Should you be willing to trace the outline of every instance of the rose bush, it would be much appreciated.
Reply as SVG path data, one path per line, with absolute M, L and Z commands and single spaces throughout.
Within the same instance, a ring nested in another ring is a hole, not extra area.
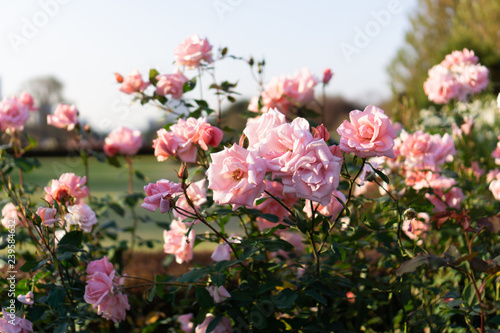
M 144 104 L 156 104 L 172 117 L 150 144 L 158 161 L 178 160 L 177 179 L 153 179 L 149 183 L 141 172 L 134 169 L 134 160 L 143 140 L 138 130 L 117 128 L 104 139 L 104 152 L 95 151 L 84 144 L 93 135 L 90 126 L 82 132 L 75 106 L 60 105 L 49 119 L 50 124 L 66 129 L 76 143 L 86 174 L 63 173 L 42 191 L 22 181 L 24 172 L 37 172 L 38 160 L 24 156 L 31 146 L 25 144 L 23 127 L 36 103 L 28 94 L 7 98 L 0 103 L 0 127 L 5 141 L 1 147 L 0 174 L 4 196 L 2 214 L 3 237 L 2 305 L 1 332 L 286 332 L 494 332 L 500 323 L 499 277 L 500 183 L 498 134 L 499 114 L 496 98 L 486 93 L 472 97 L 487 88 L 488 73 L 471 50 L 455 51 L 432 69 L 423 88 L 433 102 L 444 105 L 439 111 L 423 110 L 415 128 L 403 128 L 396 116 L 373 105 L 353 112 L 337 129 L 319 122 L 326 106 L 317 99 L 315 87 L 328 85 L 334 74 L 327 68 L 320 82 L 306 67 L 293 76 L 274 77 L 266 84 L 263 79 L 264 62 L 228 55 L 227 47 L 215 52 L 207 40 L 193 34 L 175 49 L 176 72 L 164 75 L 153 69 L 145 76 L 135 70 L 126 77 L 116 74 L 119 90 Z M 236 102 L 236 83 L 215 81 L 214 68 L 230 57 L 248 63 L 262 91 L 250 102 L 243 134 L 222 126 L 222 101 Z M 123 159 L 128 170 L 128 192 L 118 197 L 92 195 L 89 183 L 89 157 L 119 168 Z M 127 269 L 138 249 L 160 243 L 165 255 L 165 268 L 188 267 L 187 271 L 160 273 L 161 266 L 139 276 L 128 275 Z M 163 228 L 163 237 L 145 241 L 138 233 L 141 223 L 155 224 Z M 216 110 L 194 91 L 206 79 L 218 100 Z M 7 271 L 21 272 L 11 296 Z M 131 218 L 132 226 L 120 229 L 115 219 Z M 132 181 L 140 181 L 145 187 L 141 194 L 133 191 Z M 205 263 L 199 264 L 200 247 L 209 252 Z M 131 240 L 117 239 L 117 232 L 130 232 Z M 15 246 L 10 235 L 13 227 L 16 233 Z M 156 219 L 147 214 L 157 211 Z

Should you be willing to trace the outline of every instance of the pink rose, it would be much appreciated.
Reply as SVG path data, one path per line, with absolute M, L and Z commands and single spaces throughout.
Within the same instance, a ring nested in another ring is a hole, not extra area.
M 489 183 L 497 178 L 497 177 L 500 173 L 500 170 L 497 168 L 493 169 L 495 170 L 490 170 L 487 175 L 486 177 L 487 183 Z
M 199 128 L 199 137 L 198 144 L 202 149 L 206 151 L 209 149 L 208 146 L 217 147 L 221 142 L 223 138 L 223 131 L 220 129 L 207 123 L 203 123 Z
M 453 156 L 456 152 L 453 140 L 447 133 L 442 137 L 438 134 L 432 135 L 420 131 L 418 131 L 413 134 L 409 134 L 404 131 L 401 135 L 402 144 L 400 148 L 400 154 L 406 158 L 406 163 L 418 169 L 428 169 L 436 171 L 439 170 L 439 166 L 442 164 L 453 160 Z
M 341 204 L 337 198 L 339 198 L 345 203 L 347 200 L 345 196 L 342 192 L 338 190 L 334 190 L 332 194 L 332 200 L 325 206 L 320 205 L 319 203 L 315 203 L 313 206 L 319 213 L 325 216 L 331 216 L 332 220 L 335 220 L 340 212 L 342 211 L 343 207 L 342 202 Z M 306 200 L 303 210 L 310 219 L 312 217 L 311 202 L 308 200 Z
M 212 332 L 215 333 L 232 333 L 233 331 L 231 325 L 231 321 L 228 317 L 223 317 L 221 321 L 215 328 Z M 211 314 L 207 314 L 205 320 L 201 323 L 203 324 L 198 325 L 195 330 L 195 333 L 206 333 L 210 322 L 216 317 Z
M 266 113 L 256 118 L 249 118 L 247 122 L 246 126 L 243 132 L 249 140 L 248 150 L 257 150 L 262 142 L 268 134 L 270 130 L 274 129 L 278 126 L 286 123 L 286 119 L 284 115 L 275 108 L 270 110 Z
M 91 261 L 88 265 L 86 271 L 89 276 L 90 276 L 96 273 L 96 272 L 100 272 L 105 274 L 110 275 L 114 270 L 113 264 L 109 262 L 108 258 L 105 255 L 102 259 Z
M 340 136 L 340 149 L 345 152 L 349 153 L 353 153 L 358 156 L 364 158 L 378 156 L 395 157 L 393 150 L 394 142 L 396 135 L 389 119 L 385 114 L 383 110 L 377 107 L 370 105 L 365 108 L 364 111 L 355 110 L 350 112 L 350 118 L 351 122 L 345 121 L 340 125 L 337 131 Z
M 500 174 L 497 174 L 496 178 L 490 183 L 489 188 L 493 195 L 496 200 L 500 200 L 500 178 L 499 176 Z
M 23 104 L 17 100 L 14 96 L 13 98 L 7 98 L 0 101 L 0 131 L 13 131 L 18 130 L 20 131 L 24 129 L 24 126 L 29 117 L 29 108 L 27 105 Z
M 451 68 L 452 66 L 473 65 L 478 64 L 478 58 L 475 56 L 474 51 L 464 48 L 463 51 L 454 51 L 450 54 L 446 55 L 445 59 L 440 64 L 446 68 Z
M 44 187 L 46 193 L 45 200 L 49 202 L 49 203 L 53 203 L 53 198 L 59 203 L 65 203 L 72 198 L 76 198 L 76 203 L 80 203 L 84 201 L 82 200 L 89 195 L 88 187 L 84 185 L 86 181 L 86 177 L 79 177 L 72 173 L 65 173 L 57 180 L 53 179 L 50 187 Z
M 231 297 L 231 296 L 224 286 L 216 287 L 218 286 L 213 285 L 212 286 L 205 288 L 208 290 L 214 301 L 214 303 L 220 303 Z
M 11 313 L 3 307 L 2 312 L 4 317 L 0 319 L 0 332 L 11 333 L 24 333 L 33 332 L 32 324 L 29 320 L 15 316 L 15 313 L 11 318 Z
M 196 209 L 199 209 L 201 205 L 207 202 L 205 185 L 206 179 L 201 180 L 196 182 L 191 183 L 186 190 L 186 192 L 189 198 L 194 205 Z M 193 214 L 195 213 L 191 207 L 188 203 L 186 198 L 184 194 L 181 194 L 176 202 L 176 207 L 178 207 Z M 176 218 L 184 219 L 187 215 L 174 209 L 173 213 Z
M 323 79 L 322 81 L 325 85 L 329 83 L 329 82 L 333 76 L 333 74 L 330 68 L 326 68 L 324 71 L 323 75 Z
M 234 210 L 241 206 L 251 206 L 256 198 L 260 196 L 265 189 L 264 179 L 266 172 L 266 164 L 265 160 L 257 156 L 255 152 L 247 150 L 235 144 L 230 149 L 225 147 L 223 151 L 211 154 L 212 161 L 206 173 L 209 183 L 208 188 L 213 190 L 213 198 L 216 203 L 221 204 L 231 204 Z
M 2 212 L 2 225 L 7 229 L 13 225 L 17 226 L 18 225 L 23 225 L 22 221 L 24 220 L 20 212 L 17 208 L 13 203 L 9 202 L 3 207 Z
M 168 131 L 162 128 L 163 129 L 158 130 L 157 133 L 158 138 L 153 140 L 153 148 L 155 149 L 154 154 L 158 161 L 162 161 L 166 160 L 169 156 L 175 156 L 179 144 L 174 133 Z
M 109 320 L 111 320 L 115 323 L 126 320 L 126 311 L 131 309 L 130 307 L 127 296 L 120 292 L 116 294 L 112 295 L 108 294 L 98 305 L 98 314 Z
M 189 69 L 194 69 L 200 66 L 202 60 L 203 61 L 208 64 L 213 63 L 212 54 L 212 47 L 209 43 L 207 39 L 201 39 L 197 34 L 193 34 L 176 47 L 174 51 L 177 66 L 185 66 Z
M 248 110 L 253 112 L 257 112 L 261 111 L 259 109 L 258 101 L 259 103 L 259 97 L 257 96 L 255 96 L 250 99 L 248 107 Z M 265 112 L 264 110 L 263 112 Z M 500 97 L 500 94 L 499 95 Z M 499 108 L 500 110 L 500 107 Z
M 193 248 L 195 240 L 195 234 L 194 230 L 190 230 L 189 235 L 186 235 L 188 229 L 187 229 L 185 224 L 178 220 L 173 220 L 170 226 L 170 230 L 164 230 L 164 252 L 170 254 L 174 254 L 176 259 L 177 263 L 181 264 L 184 262 L 190 262 L 193 257 Z
M 178 147 L 176 151 L 176 154 L 182 161 L 194 163 L 196 159 L 198 148 L 196 145 L 199 141 L 200 137 L 200 128 L 202 124 L 206 124 L 206 118 L 201 118 L 197 119 L 193 118 L 189 118 L 185 120 L 181 118 L 177 123 L 170 127 L 170 131 L 173 132 L 175 138 L 178 143 Z
M 300 105 L 304 105 L 314 100 L 314 87 L 318 84 L 318 79 L 311 74 L 308 69 L 304 67 L 302 70 L 296 72 L 295 76 L 290 80 L 288 82 L 286 89 L 286 95 L 291 98 Z
M 193 325 L 192 320 L 194 316 L 192 313 L 187 313 L 189 314 L 186 314 L 178 316 L 177 320 L 181 325 L 181 330 L 185 332 L 190 333 L 192 332 L 194 328 L 194 323 Z
M 188 80 L 183 74 L 183 73 L 177 70 L 174 74 L 169 74 L 159 75 L 155 78 L 158 80 L 156 87 L 156 94 L 160 96 L 166 96 L 167 94 L 171 95 L 173 99 L 180 100 L 183 94 L 183 89 L 184 85 Z
M 440 212 L 445 211 L 448 207 L 456 209 L 459 209 L 462 201 L 463 201 L 464 195 L 460 187 L 453 187 L 445 194 L 442 190 L 434 189 L 434 194 L 426 193 L 425 196 L 434 206 L 433 212 Z
M 144 187 L 146 193 L 146 197 L 141 207 L 154 212 L 159 208 L 161 213 L 165 213 L 169 211 L 171 207 L 171 200 L 174 196 L 182 194 L 182 189 L 180 184 L 171 182 L 167 180 L 162 179 L 155 183 L 151 183 Z
M 73 130 L 78 123 L 78 111 L 74 105 L 59 104 L 55 111 L 53 115 L 47 115 L 47 124 L 60 128 L 65 128 L 69 131 Z
M 425 238 L 426 233 L 430 228 L 429 222 L 430 218 L 428 213 L 418 213 L 416 218 L 411 219 L 407 219 L 404 221 L 402 226 L 403 230 L 408 237 L 413 240 L 418 240 L 421 238 Z
M 25 295 L 21 295 L 23 294 L 18 295 L 17 300 L 18 298 L 18 301 L 24 304 L 29 305 L 33 305 L 34 303 L 34 295 L 32 291 L 30 291 Z
M 231 252 L 232 252 L 230 247 L 227 243 L 223 243 L 218 245 L 211 256 L 211 259 L 216 262 L 221 262 L 219 261 L 227 260 L 227 261 L 231 260 Z
M 119 127 L 114 130 L 105 138 L 104 145 L 104 151 L 106 155 L 111 157 L 117 154 L 126 155 L 131 156 L 137 154 L 138 150 L 142 147 L 142 136 L 140 130 L 132 130 L 128 128 L 123 127 Z
M 122 93 L 123 92 L 127 94 L 132 94 L 136 92 L 142 92 L 149 86 L 149 82 L 144 82 L 141 75 L 138 70 L 133 70 L 130 74 L 125 77 L 119 89 Z
M 464 91 L 462 85 L 458 80 L 456 76 L 447 69 L 440 65 L 438 65 L 433 67 L 428 71 L 429 77 L 424 83 L 424 93 L 428 96 L 429 100 L 437 104 L 447 104 L 450 100 L 455 99 L 463 100 L 465 97 Z
M 478 93 L 486 89 L 488 85 L 489 81 L 488 76 L 489 72 L 487 68 L 483 66 L 479 65 L 472 65 L 466 67 L 463 71 L 461 76 L 461 80 L 469 93 L 471 94 Z
M 39 109 L 40 108 L 34 107 L 34 101 L 32 96 L 28 93 L 24 91 L 20 93 L 18 100 L 20 103 L 26 106 L 27 106 L 30 111 L 35 111 Z
M 330 137 L 330 133 L 329 132 L 323 124 L 318 125 L 320 126 L 310 128 L 312 129 L 313 138 L 314 137 L 316 139 L 322 139 L 326 141 L 328 141 Z
M 87 303 L 91 304 L 94 308 L 98 306 L 108 294 L 112 294 L 113 290 L 113 282 L 115 275 L 114 269 L 109 275 L 102 272 L 96 272 L 89 277 L 85 290 L 84 299 Z
M 55 217 L 57 210 L 56 208 L 49 208 L 39 207 L 37 210 L 36 215 L 38 215 L 42 220 L 43 225 L 48 226 L 50 226 L 54 224 L 57 220 Z
M 71 225 L 78 225 L 84 232 L 89 233 L 92 231 L 92 226 L 98 223 L 97 222 L 95 212 L 88 205 L 84 204 L 79 204 L 67 207 L 68 212 L 65 216 L 65 221 Z

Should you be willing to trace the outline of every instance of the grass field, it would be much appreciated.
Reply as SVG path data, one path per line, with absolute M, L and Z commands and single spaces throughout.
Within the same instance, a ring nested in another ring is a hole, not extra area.
M 108 194 L 115 198 L 128 193 L 128 171 L 124 160 L 120 160 L 123 164 L 121 168 L 117 168 L 108 164 L 99 162 L 94 158 L 90 158 L 88 185 L 92 196 L 101 197 Z M 23 176 L 25 184 L 33 184 L 37 186 L 37 190 L 31 197 L 32 202 L 42 204 L 41 198 L 45 195 L 43 188 L 48 185 L 51 179 L 58 178 L 63 172 L 72 172 L 79 176 L 84 176 L 84 167 L 79 157 L 44 157 L 39 159 L 42 166 Z M 166 179 L 174 181 L 178 181 L 175 171 L 179 169 L 179 164 L 175 161 L 158 162 L 154 156 L 141 155 L 134 159 L 134 169 L 139 170 L 147 177 L 146 182 L 134 177 L 134 192 L 143 192 L 144 185 L 150 182 L 155 182 L 160 179 Z M 144 239 L 151 239 L 159 241 L 155 246 L 156 250 L 162 248 L 163 238 L 163 229 L 154 223 L 139 223 L 137 235 Z M 126 215 L 122 217 L 113 213 L 98 223 L 104 223 L 109 220 L 114 220 L 120 228 L 126 228 L 132 225 L 131 214 L 126 210 Z M 140 207 L 136 207 L 138 215 L 147 215 L 156 221 L 165 221 L 165 216 L 157 212 L 150 212 Z M 194 228 L 196 233 L 202 233 L 208 230 L 204 225 L 198 225 Z M 130 233 L 119 235 L 119 239 L 130 239 Z M 11 174 L 13 181 L 18 182 L 17 170 Z M 239 230 L 238 226 L 230 226 L 230 230 Z M 205 250 L 208 246 L 200 246 L 196 250 Z

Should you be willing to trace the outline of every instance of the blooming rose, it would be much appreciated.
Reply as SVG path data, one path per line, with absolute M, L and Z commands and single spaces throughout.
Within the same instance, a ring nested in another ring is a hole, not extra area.
M 219 262 L 225 260 L 229 261 L 231 258 L 231 249 L 229 245 L 227 243 L 223 243 L 218 245 L 211 256 L 211 259 L 216 262 Z
M 19 102 L 17 98 L 13 97 L 14 98 L 7 98 L 0 101 L 0 131 L 8 131 L 23 130 L 25 124 L 29 117 L 29 107 L 26 105 Z
M 221 321 L 215 328 L 212 332 L 215 333 L 232 333 L 233 331 L 231 327 L 231 322 L 229 318 L 225 317 L 223 317 Z M 207 314 L 205 320 L 201 323 L 203 324 L 198 325 L 195 330 L 195 333 L 206 333 L 210 322 L 216 317 L 211 314 Z
M 141 207 L 154 212 L 159 208 L 161 213 L 165 213 L 169 211 L 171 207 L 171 200 L 174 196 L 182 194 L 182 189 L 180 184 L 171 182 L 167 180 L 163 179 L 155 183 L 151 183 L 144 187 L 146 193 L 146 197 L 141 205 Z
M 345 121 L 340 125 L 337 131 L 340 136 L 340 149 L 345 152 L 349 153 L 353 153 L 358 156 L 364 158 L 378 156 L 384 156 L 394 158 L 395 156 L 393 151 L 394 141 L 396 134 L 389 119 L 385 114 L 383 110 L 375 106 L 369 105 L 363 111 L 355 110 L 351 111 L 349 115 L 351 122 Z
M 189 235 L 186 235 L 188 229 L 185 224 L 180 221 L 176 219 L 172 221 L 170 226 L 170 230 L 164 230 L 164 252 L 170 254 L 175 254 L 176 262 L 180 264 L 191 261 L 193 257 L 193 248 L 195 240 L 195 234 L 194 230 L 190 230 Z
M 199 128 L 199 135 L 198 144 L 202 149 L 206 151 L 209 149 L 208 146 L 217 147 L 221 142 L 223 138 L 223 131 L 220 129 L 207 123 L 202 123 Z
M 494 180 L 490 183 L 489 188 L 493 195 L 496 200 L 500 200 L 500 173 L 497 173 L 497 174 Z
M 226 299 L 231 297 L 231 296 L 224 286 L 216 287 L 218 286 L 213 285 L 209 287 L 207 287 L 207 289 L 215 302 L 213 303 L 220 303 L 224 301 Z
M 69 131 L 73 130 L 78 123 L 78 111 L 74 105 L 59 104 L 55 111 L 53 115 L 47 115 L 47 124 L 60 128 L 65 128 Z
M 174 74 L 169 74 L 159 75 L 155 78 L 158 80 L 156 87 L 156 94 L 160 96 L 164 96 L 170 94 L 172 98 L 178 100 L 182 97 L 183 93 L 183 89 L 184 85 L 188 80 L 183 74 L 183 73 L 177 70 Z
M 13 203 L 9 202 L 3 207 L 2 212 L 2 224 L 5 228 L 9 228 L 13 225 L 22 225 L 23 218 L 16 206 Z M 14 221 L 12 222 L 9 221 Z
M 431 135 L 422 131 L 418 131 L 413 134 L 409 134 L 405 132 L 401 133 L 402 144 L 400 148 L 400 154 L 405 157 L 405 163 L 422 170 L 427 169 L 438 171 L 440 165 L 453 160 L 453 156 L 456 152 L 453 140 L 446 132 L 442 138 L 439 134 Z
M 158 138 L 153 140 L 154 155 L 156 156 L 158 161 L 162 161 L 166 160 L 169 156 L 175 156 L 178 146 L 179 146 L 178 141 L 173 132 L 168 132 L 168 131 L 162 128 L 163 129 L 158 130 L 157 133 Z
M 12 319 L 10 312 L 4 308 L 2 310 L 3 316 L 0 320 L 0 332 L 11 333 L 24 333 L 33 332 L 32 324 L 29 320 L 15 316 Z
M 189 314 L 186 314 L 178 316 L 177 320 L 181 325 L 181 330 L 185 332 L 190 333 L 192 332 L 194 328 L 194 324 L 191 322 L 194 316 L 192 313 L 187 313 Z
M 34 101 L 32 96 L 28 93 L 24 91 L 20 93 L 18 100 L 20 103 L 26 106 L 27 106 L 30 111 L 35 111 L 39 109 L 40 108 L 34 107 Z
M 275 108 L 270 110 L 261 116 L 254 118 L 249 118 L 247 122 L 246 126 L 243 132 L 249 140 L 248 150 L 257 150 L 264 139 L 269 133 L 269 131 L 273 129 L 278 126 L 286 123 L 286 117 Z
M 86 270 L 87 274 L 91 276 L 92 275 L 97 272 L 100 272 L 105 274 L 110 275 L 114 270 L 113 264 L 109 262 L 108 258 L 105 255 L 102 259 L 91 261 L 88 265 Z
M 142 136 L 140 130 L 132 130 L 128 128 L 123 127 L 119 127 L 114 130 L 105 138 L 104 145 L 104 151 L 106 155 L 111 157 L 117 154 L 126 155 L 135 155 L 142 146 Z
M 429 222 L 430 218 L 428 213 L 418 213 L 416 218 L 411 219 L 407 219 L 404 221 L 402 226 L 403 230 L 408 237 L 413 240 L 417 240 L 420 238 L 424 238 L 426 234 L 430 227 Z
M 54 198 L 58 203 L 65 203 L 72 198 L 76 198 L 76 203 L 80 203 L 84 201 L 82 200 L 89 195 L 89 191 L 87 187 L 83 185 L 86 183 L 86 177 L 79 177 L 72 173 L 65 173 L 60 176 L 59 180 L 53 179 L 50 187 L 45 187 L 44 189 L 46 193 L 45 200 L 52 204 Z
M 42 223 L 46 226 L 50 226 L 54 224 L 57 220 L 55 217 L 57 210 L 56 208 L 51 208 L 39 207 L 37 210 L 36 215 L 37 215 L 42 219 Z
M 208 187 L 214 191 L 213 197 L 214 201 L 219 204 L 231 204 L 234 210 L 241 206 L 251 206 L 256 198 L 260 196 L 265 189 L 264 179 L 266 172 L 266 162 L 254 152 L 245 149 L 236 144 L 229 148 L 225 148 L 220 152 L 211 154 L 212 161 L 206 173 L 209 183 Z
M 434 206 L 433 212 L 440 212 L 445 211 L 448 207 L 456 209 L 459 209 L 464 196 L 462 189 L 459 187 L 452 187 L 446 194 L 441 190 L 434 189 L 434 194 L 426 193 L 425 196 Z
M 176 47 L 174 51 L 177 66 L 185 66 L 189 69 L 194 69 L 200 66 L 202 60 L 208 64 L 213 63 L 212 54 L 212 47 L 209 43 L 207 39 L 201 39 L 197 34 L 193 34 Z
M 68 206 L 67 208 L 69 213 L 65 215 L 65 221 L 71 225 L 78 225 L 85 233 L 90 233 L 93 225 L 97 224 L 97 221 L 95 213 L 88 205 L 84 204 L 76 204 L 78 205 Z
M 89 277 L 85 290 L 84 299 L 89 304 L 93 305 L 93 308 L 97 307 L 105 297 L 109 294 L 113 292 L 113 283 L 115 275 L 114 269 L 109 275 L 105 273 L 97 271 Z
M 450 54 L 446 55 L 444 60 L 440 64 L 446 68 L 451 68 L 452 66 L 465 65 L 474 65 L 478 63 L 478 58 L 475 56 L 474 51 L 464 48 L 463 51 L 457 51 L 459 50 L 454 51 Z
M 25 295 L 21 295 L 23 294 L 18 295 L 17 299 L 22 303 L 28 305 L 33 305 L 34 303 L 34 295 L 32 291 L 30 291 Z
M 447 69 L 440 65 L 436 65 L 429 70 L 428 73 L 429 77 L 424 83 L 424 93 L 428 96 L 429 100 L 437 104 L 447 104 L 450 100 L 455 99 L 463 100 L 465 97 L 462 85 L 453 74 Z
M 149 82 L 144 82 L 141 75 L 138 71 L 139 70 L 133 70 L 130 74 L 125 77 L 119 89 L 120 91 L 125 93 L 128 94 L 132 94 L 136 92 L 141 92 L 145 90 L 149 85 Z
M 98 314 L 109 320 L 111 320 L 115 323 L 125 320 L 126 316 L 126 311 L 131 309 L 130 308 L 127 295 L 120 292 L 113 295 L 108 294 L 107 296 L 102 299 L 98 306 Z
M 478 93 L 484 90 L 488 85 L 489 81 L 488 76 L 489 72 L 487 68 L 483 66 L 479 65 L 474 65 L 472 66 L 467 66 L 463 71 L 461 76 L 461 80 L 466 88 L 467 92 L 471 94 Z

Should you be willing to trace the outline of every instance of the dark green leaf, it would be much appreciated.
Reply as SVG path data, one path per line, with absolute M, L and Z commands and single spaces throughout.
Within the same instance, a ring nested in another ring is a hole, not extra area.
M 196 282 L 200 280 L 204 277 L 210 272 L 209 269 L 203 268 L 196 268 L 184 274 L 177 279 L 178 282 L 187 283 L 191 283 Z
M 201 308 L 208 309 L 212 307 L 213 305 L 213 300 L 207 289 L 200 287 L 196 287 L 195 292 L 196 298 Z
M 286 288 L 276 295 L 271 297 L 271 298 L 273 302 L 278 308 L 282 309 L 291 307 L 294 303 L 298 296 L 298 293 L 288 288 Z
M 161 74 L 155 69 L 150 69 L 149 74 L 149 80 L 152 85 L 156 87 L 158 80 L 157 81 L 156 77 Z

